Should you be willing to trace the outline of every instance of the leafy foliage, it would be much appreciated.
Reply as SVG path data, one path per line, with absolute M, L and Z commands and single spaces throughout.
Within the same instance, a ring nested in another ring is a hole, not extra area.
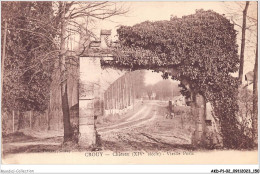
M 52 14 L 52 2 L 2 2 L 2 37 L 3 35 L 4 27 L 3 23 L 7 21 L 7 31 L 6 56 L 4 66 L 3 104 L 3 107 L 9 110 L 18 109 L 16 110 L 24 111 L 31 110 L 44 111 L 47 107 L 49 96 L 49 88 L 51 80 L 51 74 L 53 70 L 54 60 L 55 54 L 51 54 L 55 48 L 53 41 L 53 37 L 55 36 L 55 30 L 52 26 L 53 17 Z
M 176 69 L 177 73 L 171 78 L 179 80 L 184 79 L 190 82 L 190 87 L 197 93 L 202 94 L 206 99 L 214 104 L 215 114 L 219 117 L 223 136 L 224 146 L 231 148 L 241 148 L 246 146 L 245 144 L 241 145 L 241 139 L 246 139 L 243 133 L 239 130 L 236 115 L 238 108 L 237 102 L 238 86 L 237 78 L 233 77 L 229 74 L 237 71 L 239 66 L 238 49 L 236 42 L 236 32 L 233 24 L 223 16 L 215 12 L 211 11 L 197 10 L 195 14 L 184 16 L 181 18 L 174 17 L 167 21 L 162 21 L 152 22 L 148 21 L 132 26 L 123 26 L 118 29 L 119 40 L 122 46 L 118 49 L 114 51 L 117 61 L 109 62 L 103 62 L 103 65 L 116 66 L 134 69 L 150 69 L 157 70 L 161 67 Z M 164 78 L 172 74 L 165 73 Z

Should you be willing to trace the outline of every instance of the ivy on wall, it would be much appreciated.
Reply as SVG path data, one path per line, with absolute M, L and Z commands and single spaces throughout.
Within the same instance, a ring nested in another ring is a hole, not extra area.
M 238 80 L 230 75 L 238 70 L 239 65 L 238 48 L 236 41 L 236 37 L 237 33 L 230 21 L 224 16 L 212 11 L 197 10 L 195 14 L 184 16 L 181 18 L 173 17 L 169 20 L 152 22 L 148 21 L 132 26 L 122 26 L 117 30 L 120 44 L 119 48 L 112 50 L 116 58 L 116 61 L 102 62 L 102 66 L 113 66 L 132 69 L 151 69 L 156 70 L 161 67 L 175 68 L 179 72 L 171 78 L 179 80 L 186 79 L 190 82 L 191 88 L 205 97 L 207 101 L 213 103 L 215 114 L 220 119 L 221 131 L 223 136 L 224 146 L 228 148 L 245 148 L 249 147 L 249 142 L 247 137 L 240 131 L 236 115 L 238 108 L 237 102 L 238 86 Z M 169 74 L 165 73 L 163 77 L 167 78 Z

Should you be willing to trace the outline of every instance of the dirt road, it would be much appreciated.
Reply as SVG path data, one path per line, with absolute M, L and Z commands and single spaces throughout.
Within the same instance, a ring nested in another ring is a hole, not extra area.
M 122 151 L 135 150 L 176 150 L 176 148 L 190 148 L 191 138 L 191 133 L 193 128 L 191 122 L 186 120 L 185 123 L 181 124 L 181 118 L 177 116 L 172 119 L 166 119 L 167 108 L 167 102 L 153 101 L 145 101 L 134 113 L 132 116 L 119 119 L 110 124 L 105 126 L 101 125 L 97 128 L 97 130 L 101 136 L 102 143 L 104 150 L 111 150 L 115 151 L 118 150 Z

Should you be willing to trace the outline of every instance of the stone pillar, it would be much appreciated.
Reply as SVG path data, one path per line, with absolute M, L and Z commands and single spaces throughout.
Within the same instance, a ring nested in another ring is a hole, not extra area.
M 93 147 L 96 143 L 96 133 L 94 121 L 94 116 L 98 116 L 100 113 L 100 81 L 101 71 L 100 58 L 92 57 L 80 57 L 80 74 L 79 101 L 79 130 L 80 134 L 79 141 L 79 145 L 83 147 Z
M 205 134 L 205 139 L 206 139 L 205 143 L 208 148 L 219 148 L 223 147 L 223 140 L 221 135 L 220 130 L 219 120 L 214 114 L 213 108 L 210 102 L 207 102 L 206 105 L 205 114 L 206 116 L 205 121 L 206 125 Z
M 198 94 L 194 95 L 194 100 L 192 104 L 192 112 L 195 119 L 195 131 L 193 135 L 193 142 L 192 142 L 195 147 L 214 148 L 223 146 L 222 138 L 220 134 L 219 128 L 218 121 L 214 116 L 212 108 L 210 102 L 206 103 L 205 99 L 202 95 Z
M 196 94 L 193 99 L 191 107 L 192 107 L 192 113 L 194 117 L 195 123 L 195 131 L 193 135 L 193 142 L 192 142 L 195 147 L 202 147 L 204 146 L 205 138 L 204 133 L 205 135 L 205 101 L 203 96 L 198 94 Z

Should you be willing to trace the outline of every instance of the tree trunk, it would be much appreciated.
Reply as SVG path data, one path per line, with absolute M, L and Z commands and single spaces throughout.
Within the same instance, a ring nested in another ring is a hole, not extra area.
M 258 141 L 258 44 L 257 42 L 256 53 L 255 60 L 254 73 L 253 90 L 253 117 L 252 121 L 253 135 L 254 146 L 257 147 Z
M 50 109 L 48 109 L 47 114 L 47 130 L 50 130 L 50 112 L 51 114 Z
M 239 80 L 240 84 L 242 84 L 243 74 L 244 62 L 244 58 L 245 42 L 245 38 L 246 26 L 246 22 L 247 12 L 249 4 L 249 0 L 248 2 L 247 0 L 245 8 L 243 11 L 243 17 L 242 32 L 241 48 L 240 59 L 239 75 Z
M 65 16 L 66 2 L 60 2 L 60 6 L 61 10 L 60 9 L 61 15 L 61 31 L 60 38 L 61 36 L 60 51 L 60 66 L 61 86 L 61 93 L 62 109 L 63 115 L 64 135 L 64 142 L 70 141 L 72 138 L 72 134 L 70 122 L 70 117 L 68 100 L 67 89 L 67 77 L 66 60 L 65 36 L 66 32 L 66 25 Z
M 22 122 L 22 118 L 20 113 L 18 109 L 17 113 L 18 117 L 18 126 L 17 130 L 20 130 L 21 128 Z
M 52 102 L 51 97 L 50 97 L 49 104 L 48 105 L 48 109 L 47 114 L 48 112 L 47 119 L 47 123 L 48 127 L 47 125 L 47 130 L 50 130 L 50 120 L 51 110 L 51 106 Z M 51 96 L 52 96 L 51 90 L 50 92 L 50 96 Z
M 3 84 L 4 70 L 4 62 L 5 58 L 6 46 L 6 42 L 7 28 L 7 21 L 5 21 L 5 25 L 4 36 L 3 46 L 2 55 L 1 70 L 1 90 L 2 94 L 0 95 L 3 95 Z
M 55 109 L 56 116 L 57 115 L 58 115 L 57 119 L 58 127 L 57 129 L 59 132 L 60 128 L 60 114 L 59 110 Z

